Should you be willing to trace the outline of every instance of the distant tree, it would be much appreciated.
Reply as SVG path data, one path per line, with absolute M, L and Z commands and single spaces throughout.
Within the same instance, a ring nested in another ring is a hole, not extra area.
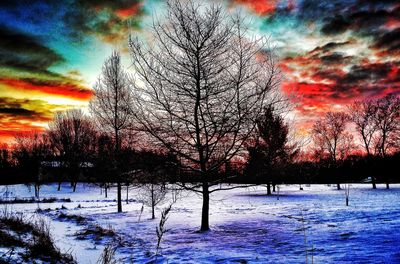
M 118 212 L 122 212 L 121 181 L 122 183 L 121 175 L 123 174 L 122 165 L 119 161 L 119 157 L 121 153 L 122 138 L 124 134 L 131 129 L 131 112 L 128 110 L 132 100 L 131 81 L 127 73 L 123 70 L 119 52 L 115 52 L 103 63 L 102 73 L 94 87 L 95 92 L 93 98 L 90 102 L 89 108 L 92 114 L 96 119 L 102 131 L 109 134 L 113 138 L 114 144 L 114 154 L 111 158 L 110 163 L 114 173 L 114 179 L 117 183 L 117 204 Z
M 0 169 L 4 169 L 9 168 L 12 166 L 12 154 L 9 148 L 6 144 L 2 144 L 1 146 L 0 144 Z
M 141 82 L 132 107 L 136 121 L 149 136 L 177 157 L 184 170 L 196 175 L 199 183 L 190 185 L 180 184 L 185 188 L 201 194 L 203 198 L 201 226 L 201 231 L 209 231 L 209 198 L 211 193 L 221 189 L 220 184 L 223 179 L 219 178 L 216 173 L 226 162 L 245 150 L 244 145 L 255 128 L 255 121 L 261 113 L 264 105 L 278 99 L 272 95 L 279 82 L 279 71 L 266 39 L 248 39 L 249 32 L 241 17 L 225 15 L 220 5 L 202 6 L 194 1 L 168 1 L 165 18 L 160 22 L 154 22 L 150 32 L 152 36 L 151 44 L 147 44 L 137 38 L 130 41 L 134 70 Z
M 378 139 L 376 144 L 376 148 L 378 153 L 381 157 L 386 158 L 390 152 L 394 152 L 399 149 L 399 145 L 397 145 L 400 131 L 400 98 L 393 95 L 388 95 L 376 101 L 376 112 L 374 116 L 374 120 L 378 131 Z M 389 189 L 389 183 L 390 182 L 386 181 L 386 188 Z
M 64 112 L 57 112 L 54 117 L 53 121 L 49 123 L 48 135 L 52 146 L 60 159 L 64 167 L 68 168 L 68 172 L 74 192 L 75 192 L 81 168 L 84 166 L 85 162 L 88 162 L 94 150 L 96 134 L 93 124 L 88 117 L 84 115 L 83 111 L 79 109 L 71 109 Z M 58 190 L 60 189 L 61 180 L 59 183 Z
M 338 164 L 338 161 L 343 160 L 349 153 L 352 147 L 352 135 L 346 132 L 346 126 L 348 122 L 349 118 L 347 114 L 340 112 L 328 112 L 324 117 L 319 120 L 314 124 L 312 129 L 312 133 L 314 144 L 317 148 L 319 155 L 323 156 L 327 156 L 330 165 L 336 168 Z M 340 184 L 338 181 L 337 185 L 337 189 L 341 190 Z
M 113 158 L 114 152 L 115 147 L 113 143 L 113 139 L 106 133 L 103 133 L 98 135 L 96 139 L 96 149 L 93 161 L 94 163 L 94 167 L 96 178 L 96 180 L 99 184 L 101 188 L 104 188 L 104 194 L 107 199 L 108 196 L 108 191 L 109 185 L 113 180 L 113 174 L 114 172 L 112 166 L 110 166 L 110 162 Z
M 264 109 L 263 115 L 256 121 L 257 127 L 255 131 L 255 138 L 254 143 L 248 147 L 249 159 L 247 166 L 247 172 L 250 173 L 261 174 L 266 182 L 267 180 L 267 194 L 271 196 L 271 182 L 274 186 L 276 180 L 273 174 L 277 174 L 276 170 L 280 170 L 283 169 L 283 164 L 291 162 L 298 153 L 300 151 L 296 146 L 289 143 L 289 128 L 280 115 L 276 114 L 272 106 L 269 106 Z
M 42 182 L 41 173 L 41 162 L 51 155 L 51 148 L 48 140 L 45 134 L 41 134 L 37 132 L 29 132 L 31 133 L 19 134 L 15 135 L 15 144 L 13 148 L 13 156 L 17 163 L 18 168 L 22 171 L 23 174 L 27 174 L 30 178 L 34 180 L 35 193 L 35 197 L 39 199 L 40 187 Z
M 139 200 L 145 204 L 145 205 L 150 207 L 152 211 L 152 219 L 155 219 L 155 208 L 158 204 L 164 200 L 167 193 L 167 191 L 164 185 L 159 182 L 149 182 L 151 183 L 146 183 L 142 185 L 140 190 L 139 193 Z
M 350 119 L 355 125 L 356 131 L 361 137 L 364 149 L 365 149 L 367 156 L 371 156 L 372 154 L 373 141 L 376 130 L 377 132 L 377 127 L 375 123 L 375 119 L 377 108 L 373 100 L 366 100 L 364 101 L 356 101 L 350 106 L 349 111 L 349 115 Z
M 142 151 L 136 154 L 138 156 L 136 160 L 138 164 L 137 167 L 140 172 L 135 175 L 134 181 L 142 186 L 139 192 L 139 199 L 146 205 L 151 207 L 152 211 L 152 219 L 155 219 L 155 207 L 164 200 L 167 193 L 166 183 L 170 179 L 175 176 L 176 173 L 175 168 L 176 160 L 174 156 L 156 151 Z
M 377 108 L 373 100 L 366 100 L 362 101 L 355 101 L 349 108 L 349 113 L 350 119 L 355 125 L 355 129 L 357 134 L 361 137 L 364 149 L 367 155 L 367 159 L 371 159 L 374 143 L 375 138 L 377 130 L 377 126 L 375 121 L 375 117 L 377 113 Z M 376 180 L 374 176 L 372 176 L 372 183 L 373 189 L 376 189 Z
M 400 130 L 400 98 L 396 97 L 393 95 L 388 95 L 376 101 L 376 112 L 374 116 L 375 124 L 378 130 L 378 137 L 377 148 L 378 152 L 382 157 L 386 157 L 389 152 L 397 150 L 399 146 L 396 146 L 396 138 Z

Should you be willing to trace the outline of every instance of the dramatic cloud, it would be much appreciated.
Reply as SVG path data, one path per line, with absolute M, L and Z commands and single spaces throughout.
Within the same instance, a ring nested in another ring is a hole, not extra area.
M 5 1 L 0 3 L 0 7 L 4 8 L 4 17 L 8 17 L 22 23 L 26 21 L 40 28 L 47 29 L 49 24 L 55 27 L 65 35 L 75 41 L 81 41 L 89 35 L 94 35 L 105 41 L 114 43 L 117 41 L 126 40 L 127 34 L 130 30 L 139 29 L 142 16 L 144 15 L 143 3 L 139 0 L 98 0 L 100 1 L 86 0 L 56 1 L 46 0 L 42 1 L 38 0 L 30 1 Z
M 74 7 L 68 10 L 63 17 L 66 24 L 72 29 L 71 36 L 78 39 L 88 34 L 93 34 L 99 37 L 106 42 L 126 41 L 129 30 L 138 29 L 140 28 L 141 17 L 144 15 L 144 11 L 142 7 L 142 2 L 137 0 L 133 1 L 116 0 L 118 1 L 108 0 L 95 1 L 87 0 L 77 0 L 74 5 Z
M 32 131 L 43 131 L 45 128 L 44 124 L 50 121 L 53 117 L 54 112 L 61 110 L 63 110 L 63 108 L 59 106 L 50 104 L 43 100 L 18 99 L 7 97 L 0 97 L 0 138 L 7 141 L 12 140 L 13 136 L 18 133 L 24 133 Z
M 273 13 L 276 9 L 277 1 L 275 0 L 268 1 L 258 0 L 252 1 L 254 0 L 234 0 L 233 3 L 238 4 L 244 5 L 254 12 L 259 15 L 264 15 Z
M 79 101 L 87 102 L 92 95 L 92 90 L 79 83 L 75 76 L 65 75 L 50 70 L 51 67 L 67 63 L 65 58 L 51 48 L 43 44 L 43 40 L 40 37 L 4 26 L 0 26 L 0 136 L 0 141 L 9 141 L 15 133 L 23 132 L 27 132 L 31 130 L 43 130 L 44 126 L 52 119 L 54 111 L 67 108 L 72 106 L 50 104 L 49 101 L 54 101 L 58 98 L 65 98 L 68 102 Z M 43 98 L 43 100 L 37 100 L 27 99 L 33 96 Z
M 377 37 L 373 46 L 371 47 L 373 48 L 385 51 L 386 53 L 394 55 L 400 55 L 400 25 L 399 23 L 399 27 L 394 29 L 390 31 L 385 32 L 381 34 Z
M 55 64 L 64 62 L 65 60 L 63 57 L 51 49 L 40 43 L 40 41 L 35 37 L 31 35 L 19 32 L 10 28 L 4 27 L 0 27 L 0 39 L 2 40 L 0 43 L 0 67 L 10 67 L 18 69 L 36 71 L 42 72 L 47 70 L 47 68 Z
M 21 89 L 27 91 L 33 91 L 40 92 L 46 94 L 66 97 L 79 100 L 88 100 L 91 98 L 93 91 L 73 83 L 65 82 L 53 81 L 41 80 L 29 78 L 16 79 L 6 78 L 0 78 L 0 84 L 6 85 L 12 88 L 17 89 Z

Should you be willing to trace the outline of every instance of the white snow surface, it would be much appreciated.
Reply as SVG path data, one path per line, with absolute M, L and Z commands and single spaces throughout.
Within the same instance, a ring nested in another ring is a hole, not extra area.
M 116 213 L 116 188 L 110 189 L 107 199 L 97 185 L 79 184 L 75 193 L 66 182 L 58 192 L 56 184 L 43 185 L 41 189 L 41 198 L 70 198 L 72 202 L 17 204 L 7 205 L 8 209 L 28 215 L 34 215 L 37 208 L 52 210 L 40 214 L 50 220 L 56 245 L 64 251 L 72 253 L 79 263 L 96 263 L 104 246 L 109 240 L 96 241 L 92 239 L 82 240 L 76 238 L 75 233 L 84 227 L 75 222 L 57 218 L 60 212 L 70 215 L 80 215 L 89 219 L 91 223 L 113 228 L 124 243 L 116 250 L 117 258 L 123 263 L 146 263 L 154 261 L 158 263 L 307 263 L 370 263 L 400 263 L 400 184 L 393 184 L 388 191 L 383 185 L 378 185 L 378 190 L 373 190 L 370 184 L 352 184 L 350 188 L 350 205 L 345 207 L 345 190 L 336 190 L 336 185 L 319 185 L 303 186 L 304 190 L 299 190 L 299 185 L 281 185 L 279 195 L 266 196 L 266 187 L 255 187 L 216 192 L 211 194 L 210 209 L 210 222 L 211 232 L 199 233 L 202 200 L 200 195 L 187 191 L 181 192 L 178 201 L 173 205 L 166 224 L 168 230 L 161 243 L 160 256 L 154 257 L 157 240 L 156 232 L 161 210 L 170 203 L 172 194 L 168 194 L 166 201 L 157 207 L 155 220 L 151 220 L 151 208 L 145 207 L 141 215 L 142 203 L 136 200 L 139 189 L 131 188 L 129 192 L 130 203 L 123 202 L 123 213 Z M 24 185 L 0 186 L 0 196 L 30 198 L 34 194 Z M 67 208 L 55 211 L 62 206 Z M 126 191 L 124 187 L 123 198 Z

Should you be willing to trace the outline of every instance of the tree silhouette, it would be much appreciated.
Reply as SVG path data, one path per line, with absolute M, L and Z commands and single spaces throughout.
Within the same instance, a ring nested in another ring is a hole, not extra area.
M 257 120 L 257 128 L 255 132 L 255 137 L 254 144 L 252 144 L 248 147 L 249 155 L 249 160 L 247 166 L 247 173 L 262 174 L 263 179 L 267 181 L 267 194 L 271 196 L 271 183 L 275 184 L 276 181 L 274 169 L 282 169 L 283 166 L 278 166 L 288 162 L 291 162 L 298 153 L 298 148 L 294 145 L 289 145 L 289 129 L 287 124 L 285 124 L 283 118 L 275 113 L 273 106 L 269 106 L 264 109 L 263 115 Z
M 314 144 L 319 150 L 322 159 L 326 154 L 329 161 L 330 165 L 336 168 L 339 160 L 343 160 L 349 153 L 352 147 L 352 141 L 353 143 L 352 135 L 346 132 L 346 126 L 348 122 L 349 118 L 347 114 L 340 112 L 328 112 L 322 119 L 317 121 L 313 126 L 312 131 Z M 337 189 L 340 190 L 340 182 L 337 182 Z
M 110 162 L 115 174 L 115 179 L 117 183 L 117 202 L 118 212 L 122 212 L 121 182 L 122 168 L 119 157 L 121 153 L 122 136 L 131 128 L 131 117 L 129 109 L 129 105 L 131 102 L 131 82 L 128 75 L 123 69 L 121 63 L 120 54 L 117 52 L 113 52 L 112 54 L 105 62 L 102 69 L 102 73 L 97 82 L 94 88 L 94 96 L 89 105 L 91 113 L 96 119 L 101 130 L 112 136 L 114 140 L 114 154 Z
M 376 112 L 374 116 L 375 124 L 377 128 L 378 132 L 378 139 L 376 145 L 377 151 L 381 157 L 386 158 L 388 154 L 392 151 L 398 150 L 399 146 L 398 135 L 400 132 L 400 98 L 390 94 L 383 98 L 376 100 Z M 386 188 L 389 189 L 388 177 L 386 177 Z
M 377 109 L 375 101 L 371 100 L 366 100 L 362 101 L 355 101 L 349 108 L 349 113 L 350 119 L 355 125 L 355 129 L 357 134 L 361 137 L 363 146 L 367 155 L 367 159 L 372 163 L 371 157 L 373 154 L 373 147 L 375 143 L 377 128 L 375 120 Z M 376 189 L 376 182 L 375 177 L 372 177 L 372 183 L 373 189 Z
M 71 109 L 64 112 L 59 112 L 55 114 L 53 121 L 49 123 L 49 129 L 48 131 L 49 139 L 53 148 L 59 156 L 64 167 L 68 168 L 73 190 L 75 192 L 77 183 L 79 179 L 80 168 L 84 166 L 84 162 L 88 162 L 91 156 L 94 151 L 95 137 L 96 132 L 95 132 L 93 124 L 88 117 L 84 115 L 83 111 L 79 109 Z M 59 183 L 58 190 L 60 190 L 60 181 Z
M 264 105 L 281 99 L 278 93 L 272 93 L 278 85 L 280 75 L 266 38 L 257 39 L 245 37 L 251 34 L 240 16 L 225 15 L 220 5 L 202 6 L 192 1 L 168 1 L 165 18 L 159 22 L 154 22 L 151 31 L 153 40 L 149 44 L 137 38 L 131 38 L 130 43 L 134 69 L 138 78 L 143 83 L 137 89 L 132 110 L 136 120 L 141 127 L 156 142 L 178 157 L 181 168 L 197 176 L 199 183 L 190 185 L 181 183 L 181 186 L 201 194 L 203 198 L 201 227 L 202 231 L 209 230 L 209 198 L 211 193 L 221 189 L 219 184 L 222 180 L 216 172 L 228 161 L 245 150 L 244 144 L 255 128 L 255 121 L 262 112 Z

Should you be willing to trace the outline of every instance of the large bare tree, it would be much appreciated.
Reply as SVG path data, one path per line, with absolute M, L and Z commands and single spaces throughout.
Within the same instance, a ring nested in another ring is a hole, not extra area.
M 101 75 L 94 87 L 94 96 L 89 105 L 91 113 L 97 120 L 102 130 L 110 135 L 114 140 L 114 152 L 113 159 L 111 162 L 114 169 L 115 177 L 117 184 L 117 196 L 118 212 L 122 212 L 121 189 L 121 166 L 119 163 L 119 156 L 121 152 L 122 137 L 127 134 L 127 133 L 131 127 L 131 121 L 129 107 L 132 98 L 131 81 L 128 74 L 124 70 L 122 66 L 120 54 L 117 52 L 113 52 L 111 56 L 104 62 Z
M 340 112 L 328 112 L 324 117 L 319 120 L 313 125 L 312 132 L 314 144 L 319 150 L 321 155 L 327 154 L 328 159 L 332 166 L 336 167 L 339 160 L 343 160 L 350 151 L 351 147 L 352 139 L 350 134 L 346 132 L 346 125 L 348 122 L 348 115 L 344 113 Z M 339 181 L 337 184 L 337 190 L 341 189 Z
M 53 120 L 49 124 L 48 134 L 52 146 L 60 158 L 64 166 L 69 169 L 69 174 L 73 191 L 75 191 L 79 175 L 80 169 L 89 158 L 94 150 L 95 132 L 93 124 L 81 109 L 71 109 L 66 111 L 56 113 Z M 59 183 L 58 190 L 60 190 L 61 180 Z
M 168 1 L 164 19 L 152 23 L 151 29 L 152 41 L 146 42 L 138 38 L 131 38 L 130 45 L 134 69 L 140 81 L 132 108 L 136 121 L 149 136 L 179 158 L 181 166 L 198 177 L 200 183 L 185 187 L 201 194 L 203 199 L 202 208 L 201 231 L 209 230 L 209 198 L 211 193 L 223 189 L 217 184 L 222 181 L 216 172 L 233 158 L 244 150 L 244 144 L 255 127 L 257 119 L 262 112 L 265 105 L 281 99 L 277 91 L 280 75 L 269 45 L 268 39 L 250 37 L 249 29 L 239 15 L 228 15 L 220 5 L 202 5 L 192 1 Z

